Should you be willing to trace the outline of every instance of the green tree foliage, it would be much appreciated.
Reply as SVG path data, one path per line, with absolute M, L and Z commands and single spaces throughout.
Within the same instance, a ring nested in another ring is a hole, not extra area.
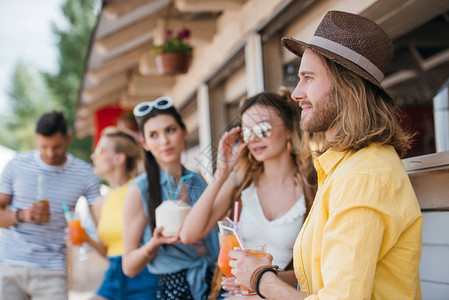
M 70 127 L 72 127 L 76 110 L 77 95 L 82 76 L 85 57 L 91 33 L 96 20 L 95 11 L 99 4 L 99 0 L 67 0 L 62 7 L 63 14 L 67 22 L 59 27 L 53 23 L 53 31 L 58 39 L 59 57 L 59 68 L 55 74 L 40 72 L 32 69 L 23 63 L 18 63 L 15 67 L 11 80 L 11 88 L 8 94 L 11 100 L 12 116 L 1 116 L 0 127 L 10 129 L 0 133 L 0 142 L 8 147 L 18 150 L 28 150 L 34 148 L 34 136 L 35 124 L 40 115 L 53 109 L 63 110 Z M 89 155 L 92 149 L 92 139 L 85 139 L 81 140 L 74 138 L 69 151 L 82 159 L 89 160 Z
M 48 87 L 57 100 L 58 106 L 64 113 L 69 123 L 73 125 L 76 111 L 78 92 L 81 82 L 84 64 L 91 34 L 96 21 L 96 9 L 99 3 L 99 0 L 67 0 L 62 7 L 62 12 L 66 19 L 67 23 L 62 26 L 53 25 L 53 32 L 58 37 L 59 59 L 59 70 L 54 74 L 44 73 L 44 77 Z M 89 156 L 92 150 L 92 142 L 91 138 L 81 139 L 74 137 L 69 151 L 76 156 L 89 161 Z
M 40 72 L 32 69 L 24 63 L 18 63 L 15 67 L 11 80 L 11 87 L 9 94 L 12 106 L 12 116 L 1 116 L 0 121 L 0 126 L 9 130 L 0 132 L 0 143 L 16 150 L 26 150 L 34 148 L 34 135 L 36 120 L 44 113 L 56 109 L 64 112 L 72 132 L 76 110 L 78 90 L 80 86 L 83 72 L 84 62 L 88 47 L 91 33 L 96 21 L 96 10 L 100 4 L 100 0 L 66 0 L 62 7 L 62 12 L 66 21 L 63 25 L 52 24 L 52 29 L 57 39 L 57 44 L 59 52 L 58 70 L 54 73 Z M 88 161 L 92 148 L 92 140 L 88 138 L 81 140 L 74 137 L 69 150 L 74 155 Z
M 35 127 L 35 121 L 42 114 L 50 109 L 54 104 L 53 98 L 42 79 L 40 72 L 30 67 L 26 63 L 18 62 L 14 68 L 11 79 L 11 87 L 9 91 L 9 96 L 11 100 L 11 109 L 13 116 L 2 118 L 3 128 L 9 128 L 8 132 L 1 135 L 0 138 L 3 144 L 16 150 L 29 150 L 35 148 L 33 135 Z

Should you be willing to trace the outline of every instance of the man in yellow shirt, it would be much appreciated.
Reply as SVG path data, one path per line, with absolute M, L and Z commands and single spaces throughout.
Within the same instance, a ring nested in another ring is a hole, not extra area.
M 271 257 L 256 259 L 247 254 L 234 251 L 229 254 L 235 260 L 230 263 L 239 283 L 252 288 L 262 297 L 269 299 L 421 299 L 419 279 L 419 266 L 422 242 L 422 217 L 416 197 L 400 158 L 410 146 L 410 137 L 400 126 L 396 107 L 391 97 L 382 87 L 380 83 L 393 56 L 393 44 L 384 31 L 372 21 L 357 15 L 336 11 L 329 11 L 323 19 L 309 44 L 290 38 L 283 38 L 282 43 L 289 50 L 302 58 L 298 74 L 300 80 L 291 97 L 302 106 L 301 126 L 304 131 L 322 135 L 323 153 L 314 161 L 318 176 L 318 190 L 314 203 L 295 244 L 294 253 L 294 269 L 301 291 L 296 290 L 280 280 L 276 273 L 276 268 L 267 264 L 271 263 Z

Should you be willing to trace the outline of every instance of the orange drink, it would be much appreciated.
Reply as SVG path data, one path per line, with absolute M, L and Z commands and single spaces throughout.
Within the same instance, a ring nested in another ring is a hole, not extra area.
M 81 223 L 79 219 L 73 219 L 68 222 L 69 231 L 70 241 L 73 245 L 80 245 L 84 242 L 86 238 L 86 234 L 83 227 L 82 228 Z
M 243 250 L 239 247 L 235 247 L 234 250 L 241 251 L 242 251 L 251 255 L 258 258 L 261 258 L 266 256 L 266 247 L 265 243 L 260 245 L 254 245 L 248 246 Z M 242 285 L 241 288 L 241 294 L 244 296 L 255 295 L 257 294 L 253 291 Z
M 230 258 L 229 256 L 229 252 L 235 248 L 233 247 L 239 246 L 238 240 L 237 239 L 235 235 L 231 234 L 226 234 L 228 235 L 221 235 L 221 245 L 217 263 L 220 269 L 223 273 L 224 275 L 228 277 L 233 276 L 231 272 L 231 268 L 229 265 Z

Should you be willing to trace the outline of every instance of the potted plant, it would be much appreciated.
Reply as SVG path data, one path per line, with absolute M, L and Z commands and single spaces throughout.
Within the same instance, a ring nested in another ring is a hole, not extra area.
M 192 48 L 186 41 L 190 36 L 190 31 L 186 28 L 184 28 L 178 32 L 177 35 L 173 35 L 173 30 L 166 30 L 165 40 L 164 44 L 155 47 L 152 51 L 155 56 L 156 63 L 159 73 L 164 74 L 173 74 L 186 73 L 188 69 L 192 56 Z

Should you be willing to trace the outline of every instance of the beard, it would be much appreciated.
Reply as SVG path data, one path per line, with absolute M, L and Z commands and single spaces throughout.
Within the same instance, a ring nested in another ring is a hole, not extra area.
M 301 120 L 300 124 L 302 129 L 307 132 L 313 133 L 326 132 L 330 127 L 336 118 L 337 116 L 337 106 L 335 98 L 333 96 L 332 91 L 329 91 L 321 97 L 318 101 L 315 101 L 307 115 L 301 113 Z

